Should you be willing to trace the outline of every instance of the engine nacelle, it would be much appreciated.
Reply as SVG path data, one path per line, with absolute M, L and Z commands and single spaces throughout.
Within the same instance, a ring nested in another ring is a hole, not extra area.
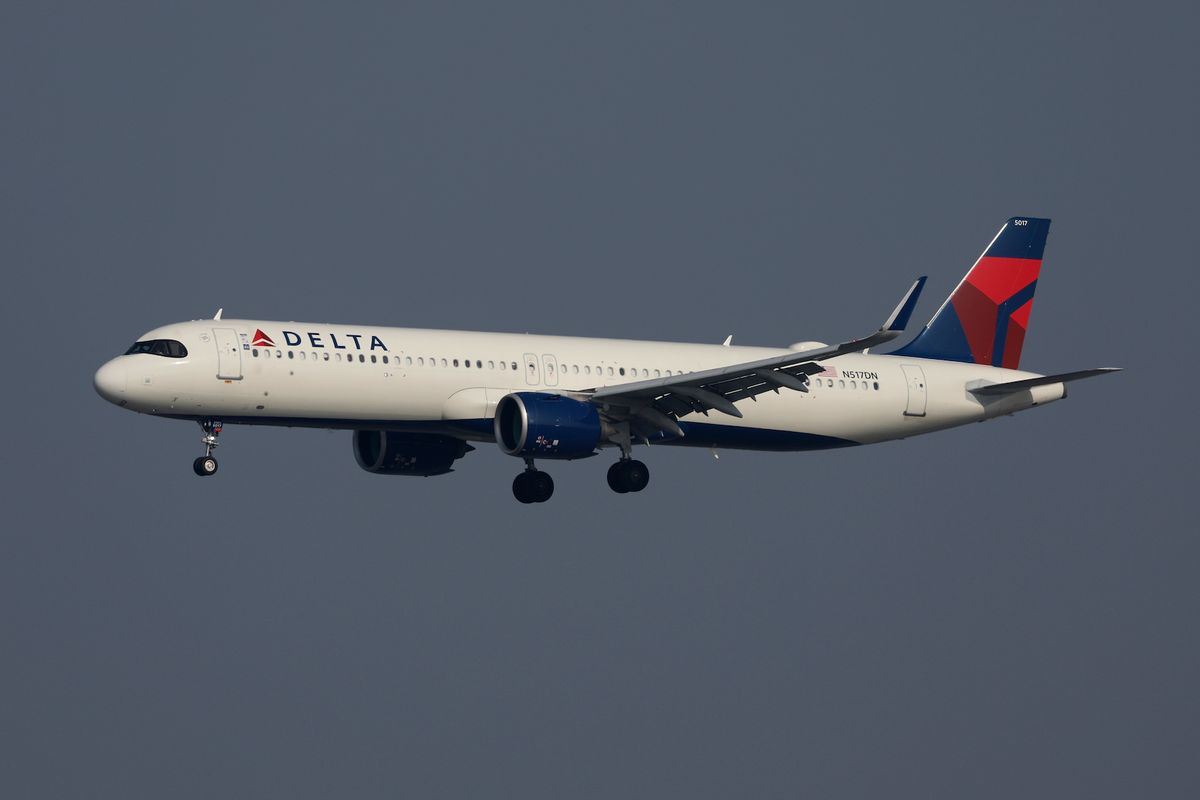
M 495 438 L 502 451 L 513 456 L 572 460 L 594 455 L 602 437 L 603 429 L 596 406 L 564 396 L 534 392 L 518 392 L 504 396 L 497 404 L 494 422 Z
M 353 448 L 356 461 L 361 468 L 374 474 L 423 476 L 432 476 L 450 472 L 454 461 L 474 449 L 464 441 L 446 436 L 427 434 L 415 434 L 375 430 L 355 430 L 353 436 Z

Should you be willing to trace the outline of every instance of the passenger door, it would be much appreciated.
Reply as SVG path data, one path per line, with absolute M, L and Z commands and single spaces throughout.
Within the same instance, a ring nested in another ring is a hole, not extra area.
M 213 328 L 218 355 L 218 365 L 217 378 L 225 380 L 240 380 L 242 376 L 241 351 L 236 330 L 228 328 Z
M 901 365 L 907 384 L 907 403 L 904 415 L 909 416 L 926 416 L 927 392 L 925 378 L 922 368 L 916 365 Z

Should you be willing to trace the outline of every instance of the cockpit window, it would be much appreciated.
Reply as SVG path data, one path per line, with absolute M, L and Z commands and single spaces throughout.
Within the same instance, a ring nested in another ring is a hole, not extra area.
M 174 340 L 148 340 L 134 343 L 125 353 L 127 355 L 131 354 L 144 353 L 174 358 L 185 358 L 188 354 L 187 349 L 181 342 Z

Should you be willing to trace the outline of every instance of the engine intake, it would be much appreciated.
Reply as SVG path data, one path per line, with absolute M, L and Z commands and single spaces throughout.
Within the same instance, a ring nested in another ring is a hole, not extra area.
M 355 430 L 353 436 L 353 448 L 356 461 L 362 469 L 375 474 L 420 476 L 432 476 L 450 472 L 454 461 L 474 449 L 464 441 L 446 436 L 374 430 Z
M 597 409 L 592 404 L 559 395 L 531 392 L 519 392 L 506 395 L 498 402 L 494 420 L 495 438 L 502 451 L 512 456 L 572 460 L 594 455 L 601 440 L 603 430 Z

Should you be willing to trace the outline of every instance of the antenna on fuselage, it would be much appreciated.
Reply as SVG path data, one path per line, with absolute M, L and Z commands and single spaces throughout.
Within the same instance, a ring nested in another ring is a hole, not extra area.
M 213 320 L 219 320 L 222 318 L 223 308 L 219 308 L 213 318 Z

